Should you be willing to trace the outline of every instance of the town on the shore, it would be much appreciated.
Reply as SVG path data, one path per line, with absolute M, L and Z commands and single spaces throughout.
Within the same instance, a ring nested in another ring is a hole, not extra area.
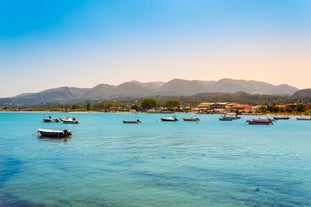
M 202 102 L 196 105 L 188 104 L 182 104 L 177 100 L 167 100 L 163 103 L 161 103 L 157 100 L 153 98 L 145 98 L 139 102 L 136 100 L 134 104 L 124 103 L 119 103 L 115 101 L 106 102 L 100 101 L 89 103 L 81 103 L 69 104 L 47 105 L 44 107 L 16 107 L 8 108 L 8 107 L 0 109 L 2 111 L 47 111 L 70 112 L 129 112 L 136 113 L 140 112 L 151 113 L 179 113 L 212 114 L 220 114 L 233 112 L 240 114 L 263 114 L 272 113 L 276 114 L 311 115 L 311 103 L 304 103 L 282 104 L 275 103 L 269 104 L 255 105 L 227 102 Z

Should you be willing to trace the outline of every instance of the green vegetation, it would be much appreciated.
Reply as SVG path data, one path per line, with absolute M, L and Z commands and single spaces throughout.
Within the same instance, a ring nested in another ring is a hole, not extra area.
M 163 96 L 136 98 L 121 98 L 110 100 L 88 100 L 70 103 L 44 103 L 33 105 L 29 107 L 18 106 L 13 103 L 2 105 L 1 109 L 4 110 L 43 111 L 79 111 L 83 112 L 92 111 L 106 112 L 113 111 L 143 111 L 154 110 L 158 112 L 164 111 L 166 112 L 170 111 L 175 112 L 173 111 L 189 112 L 199 104 L 203 102 L 222 102 L 248 104 L 254 106 L 258 106 L 256 113 L 270 113 L 303 114 L 311 114 L 310 109 L 311 97 L 305 97 L 301 95 L 297 97 L 289 96 L 263 95 L 257 95 L 240 92 L 235 94 L 223 93 L 204 93 L 191 96 L 176 96 L 172 97 L 168 96 Z
M 154 108 L 156 108 L 158 105 L 158 103 L 155 99 L 151 98 L 146 98 L 142 100 L 141 104 L 141 108 L 144 110 L 148 110 Z

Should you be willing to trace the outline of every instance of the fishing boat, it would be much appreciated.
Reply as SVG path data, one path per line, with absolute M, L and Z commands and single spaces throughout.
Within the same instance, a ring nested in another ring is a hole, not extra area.
M 273 124 L 273 120 L 269 118 L 265 117 L 260 117 L 260 118 L 248 120 L 246 122 L 251 125 L 268 125 Z
M 182 119 L 185 121 L 196 122 L 200 121 L 200 119 L 196 117 L 186 117 Z
M 138 124 L 142 122 L 138 119 L 136 120 L 123 120 L 123 123 L 128 124 Z
M 177 116 L 172 116 L 174 117 L 165 117 L 161 118 L 162 121 L 167 122 L 175 122 L 179 120 L 175 117 Z
M 71 131 L 66 129 L 62 130 L 45 129 L 37 129 L 37 130 L 41 135 L 42 137 L 59 138 L 63 138 L 72 136 L 72 132 Z

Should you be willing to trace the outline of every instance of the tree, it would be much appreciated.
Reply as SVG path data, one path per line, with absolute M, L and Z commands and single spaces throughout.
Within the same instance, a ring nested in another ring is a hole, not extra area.
M 86 108 L 87 111 L 90 111 L 91 109 L 91 104 L 89 103 L 87 103 Z
M 176 100 L 168 100 L 167 99 L 166 104 L 165 106 L 169 109 L 171 109 L 175 107 L 179 107 L 180 106 L 180 102 Z
M 156 100 L 152 98 L 146 98 L 142 100 L 141 104 L 141 108 L 143 108 L 145 110 L 151 109 L 156 107 L 158 104 Z
M 301 113 L 306 111 L 306 106 L 303 104 L 298 104 L 296 110 L 298 113 Z
M 74 110 L 76 110 L 81 108 L 79 104 L 74 104 L 70 107 Z
M 267 106 L 263 105 L 261 105 L 259 109 L 260 112 L 262 113 L 266 113 L 267 111 Z
M 136 111 L 140 110 L 139 109 L 139 106 L 135 104 L 134 104 L 129 108 Z
M 105 107 L 103 103 L 99 101 L 100 102 L 96 102 L 93 106 L 93 109 L 97 111 L 101 111 L 105 109 Z

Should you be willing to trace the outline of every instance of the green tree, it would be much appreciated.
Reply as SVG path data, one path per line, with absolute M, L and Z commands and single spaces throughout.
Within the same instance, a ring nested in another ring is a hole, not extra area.
M 87 111 L 90 111 L 91 109 L 91 104 L 89 103 L 87 103 L 86 108 Z
M 104 110 L 105 107 L 103 103 L 102 102 L 98 102 L 94 104 L 93 107 L 94 110 L 99 111 Z
M 286 113 L 292 113 L 293 111 L 291 107 L 286 107 L 285 110 Z
M 169 109 L 171 109 L 175 107 L 179 107 L 180 106 L 180 102 L 176 100 L 167 100 L 165 106 Z
M 261 105 L 259 109 L 259 112 L 264 113 L 266 113 L 268 110 L 266 105 Z
M 74 104 L 70 107 L 74 110 L 76 110 L 81 108 L 79 104 Z
M 151 109 L 157 107 L 158 104 L 156 100 L 152 98 L 146 98 L 142 100 L 141 104 L 141 108 L 143 108 L 145 110 Z
M 134 104 L 129 108 L 136 111 L 139 111 L 139 106 L 135 104 Z
M 306 106 L 303 104 L 298 104 L 296 110 L 298 113 L 301 113 L 306 111 Z

